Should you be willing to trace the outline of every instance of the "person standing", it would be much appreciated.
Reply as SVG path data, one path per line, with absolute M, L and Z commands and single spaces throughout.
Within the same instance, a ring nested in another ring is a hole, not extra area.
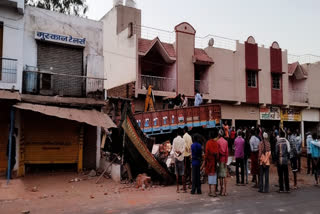
M 293 173 L 294 179 L 294 189 L 297 189 L 297 174 L 298 170 L 297 157 L 298 156 L 297 147 L 296 137 L 295 133 L 291 132 L 291 129 L 288 129 L 287 134 L 288 132 L 288 140 L 290 144 L 290 157 L 291 169 Z
M 250 140 L 251 158 L 250 156 L 251 162 L 251 173 L 253 177 L 253 179 L 255 183 L 254 188 L 258 188 L 259 178 L 259 158 L 258 160 L 259 152 L 259 145 L 261 141 L 258 137 L 259 131 L 259 130 L 252 129 L 251 132 L 252 136 L 251 136 Z
M 183 101 L 182 106 L 183 108 L 188 107 L 188 99 L 183 93 L 182 98 Z
M 268 135 L 265 131 L 263 134 L 263 139 L 262 141 L 259 145 L 259 163 L 260 167 L 259 192 L 264 193 L 268 193 L 269 191 L 269 170 L 270 164 L 271 148 L 270 144 L 268 140 Z
M 202 157 L 202 147 L 201 142 L 200 135 L 196 134 L 193 137 L 193 144 L 191 145 L 192 161 L 192 187 L 191 194 L 195 194 L 195 193 L 197 190 L 197 194 L 202 194 L 201 189 L 200 173 L 200 169 Z
M 219 147 L 219 164 L 218 175 L 220 182 L 220 195 L 225 196 L 227 195 L 227 183 L 226 179 L 227 175 L 227 164 L 229 152 L 228 149 L 228 143 L 223 137 L 224 132 L 221 128 L 221 130 L 219 130 L 218 141 L 217 140 Z
M 302 140 L 301 135 L 299 129 L 297 129 L 296 132 L 296 140 L 295 138 L 297 153 L 297 162 L 298 172 L 302 171 L 301 170 L 301 161 L 302 145 Z
M 311 132 L 307 132 L 306 134 L 307 136 L 306 140 L 307 148 L 307 174 L 310 174 L 310 171 L 313 176 L 314 173 L 314 164 L 312 159 L 310 147 L 311 145 L 311 141 L 313 141 L 312 135 Z
M 248 130 L 243 134 L 242 138 L 243 137 L 245 141 L 244 150 L 244 171 L 246 179 L 246 184 L 248 184 L 248 176 L 249 172 L 247 171 L 249 171 L 248 166 L 248 158 L 249 160 L 251 150 L 250 149 L 249 136 L 249 132 Z
M 202 97 L 198 90 L 195 90 L 195 97 L 194 106 L 200 106 L 201 105 L 203 100 L 202 101 Z
M 232 150 L 234 143 L 235 137 L 236 139 L 236 134 L 237 134 L 235 130 L 235 127 L 232 127 L 230 133 L 229 137 L 230 135 L 229 142 L 229 151 Z
M 188 133 L 188 128 L 186 125 L 184 128 L 184 133 L 183 138 L 185 142 L 185 150 L 184 154 L 185 168 L 185 177 L 186 183 L 191 183 L 191 151 L 192 139 L 190 135 Z
M 208 195 L 216 197 L 217 195 L 215 189 L 216 191 L 217 179 L 217 173 L 216 171 L 217 167 L 217 163 L 219 156 L 219 146 L 217 142 L 218 140 L 217 135 L 218 137 L 217 129 L 214 129 L 213 132 L 209 132 L 209 139 L 206 144 L 205 153 L 205 171 L 208 176 L 209 191 Z M 212 194 L 212 184 L 213 186 L 213 190 L 214 190 Z
M 183 134 L 183 130 L 180 128 L 178 128 L 176 138 L 174 138 L 173 143 L 173 149 L 175 164 L 175 168 L 177 187 L 177 193 L 179 193 L 179 176 L 182 176 L 182 180 L 183 188 L 184 192 L 186 192 L 186 187 L 184 173 L 184 158 L 185 146 L 185 142 L 183 138 L 182 139 Z
M 284 191 L 284 187 L 285 185 L 285 190 L 286 192 L 290 192 L 289 178 L 288 167 L 288 159 L 290 155 L 290 145 L 288 141 L 287 141 L 285 137 L 285 133 L 282 129 L 280 132 L 280 136 L 277 141 L 276 148 L 277 169 L 278 173 L 279 181 L 279 193 L 283 193 Z
M 240 185 L 239 172 L 239 168 L 241 168 L 241 184 L 244 185 L 244 153 L 245 141 L 242 137 L 242 132 L 239 130 L 237 134 L 237 137 L 234 142 L 235 146 L 235 150 L 236 166 L 236 184 L 239 185 Z
M 314 170 L 315 181 L 315 185 L 318 185 L 319 183 L 319 179 L 318 177 L 320 173 L 320 141 L 318 141 L 318 136 L 315 134 L 313 134 L 313 141 L 312 139 L 310 149 L 313 162 Z

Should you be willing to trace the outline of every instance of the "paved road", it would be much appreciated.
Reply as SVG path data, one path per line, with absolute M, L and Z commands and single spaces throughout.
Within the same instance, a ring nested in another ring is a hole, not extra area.
M 148 214 L 181 213 L 185 214 L 190 213 L 194 214 L 203 213 L 223 213 L 242 214 L 257 213 L 262 214 L 277 213 L 320 214 L 320 188 L 312 187 L 287 194 L 283 193 L 281 194 L 274 192 L 267 194 L 258 193 L 253 195 L 249 194 L 242 196 L 236 194 L 225 197 L 214 198 L 210 198 L 207 196 L 195 196 L 187 201 L 177 201 L 167 204 L 160 205 L 155 207 L 146 207 L 138 209 L 121 211 L 121 213 L 128 213 L 139 214 L 143 213 Z

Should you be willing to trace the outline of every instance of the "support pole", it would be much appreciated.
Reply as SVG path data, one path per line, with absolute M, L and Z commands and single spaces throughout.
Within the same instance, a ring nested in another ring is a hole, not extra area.
M 9 145 L 8 158 L 8 162 L 7 179 L 7 185 L 9 184 L 11 173 L 11 161 L 12 145 L 12 140 L 14 128 L 14 121 L 15 111 L 13 107 L 12 106 L 10 113 L 10 126 L 9 139 L 9 143 L 8 147 Z

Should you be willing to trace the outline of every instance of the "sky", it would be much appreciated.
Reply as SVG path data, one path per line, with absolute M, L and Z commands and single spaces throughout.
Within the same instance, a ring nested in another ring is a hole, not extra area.
M 155 28 L 172 31 L 176 25 L 182 22 L 188 22 L 197 30 L 197 36 L 204 36 L 211 34 L 242 41 L 246 40 L 251 34 L 259 44 L 264 44 L 267 48 L 271 45 L 273 41 L 277 41 L 282 49 L 287 49 L 289 54 L 311 54 L 320 55 L 320 29 L 319 25 L 320 17 L 320 0 L 137 0 L 137 6 L 142 12 L 142 25 Z M 113 7 L 113 0 L 87 0 L 89 7 L 88 18 L 98 20 Z

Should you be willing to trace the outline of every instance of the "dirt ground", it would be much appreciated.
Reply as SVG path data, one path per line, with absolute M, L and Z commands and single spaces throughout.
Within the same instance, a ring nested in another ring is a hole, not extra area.
M 170 202 L 178 200 L 188 201 L 193 200 L 199 196 L 186 193 L 176 193 L 176 186 L 154 186 L 145 190 L 135 188 L 134 184 L 118 184 L 109 179 L 103 178 L 99 184 L 95 184 L 97 177 L 88 178 L 88 176 L 71 172 L 57 172 L 53 173 L 40 173 L 29 175 L 23 178 L 12 180 L 7 187 L 5 179 L 0 180 L 0 213 L 20 213 L 23 211 L 30 211 L 31 214 L 39 213 L 43 214 L 64 213 L 82 213 L 83 210 L 95 212 L 95 210 L 105 210 L 105 213 L 116 213 L 126 209 L 147 206 L 151 206 L 155 204 Z M 229 195 L 236 197 L 236 196 L 258 194 L 256 189 L 252 188 L 252 182 L 245 186 L 235 186 L 235 176 L 228 177 L 228 191 Z M 306 174 L 306 159 L 302 157 L 302 172 L 298 174 L 298 185 L 300 189 L 305 187 L 314 185 L 314 177 Z M 270 191 L 278 191 L 277 185 L 278 179 L 275 166 L 272 166 L 270 176 Z M 203 194 L 201 197 L 207 197 L 208 188 L 206 184 L 202 186 Z M 76 178 L 82 179 L 78 182 L 71 182 L 69 181 Z M 290 173 L 290 179 L 292 184 L 292 173 Z M 228 200 L 227 196 L 220 200 Z

